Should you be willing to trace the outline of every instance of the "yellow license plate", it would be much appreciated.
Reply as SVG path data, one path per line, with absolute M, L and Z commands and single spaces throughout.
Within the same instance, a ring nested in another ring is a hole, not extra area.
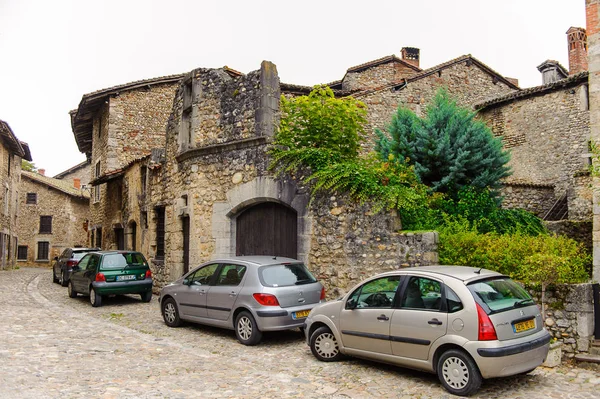
M 297 319 L 306 318 L 310 312 L 310 310 L 302 310 L 304 311 L 293 312 L 292 315 L 293 319 Z
M 521 322 L 520 322 L 513 325 L 514 332 L 517 333 L 523 332 L 535 328 L 535 324 L 534 319 L 533 319 L 525 321 Z

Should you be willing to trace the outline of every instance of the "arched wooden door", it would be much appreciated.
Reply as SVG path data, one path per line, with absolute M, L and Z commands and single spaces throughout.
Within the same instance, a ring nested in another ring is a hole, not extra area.
M 271 202 L 264 202 L 246 209 L 237 217 L 236 226 L 236 255 L 264 255 L 283 256 L 297 259 L 297 215 L 294 210 L 280 204 Z

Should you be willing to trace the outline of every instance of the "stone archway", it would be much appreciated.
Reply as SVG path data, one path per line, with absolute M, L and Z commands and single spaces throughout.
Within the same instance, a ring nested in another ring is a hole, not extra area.
M 308 260 L 308 254 L 310 250 L 310 242 L 312 226 L 308 213 L 307 205 L 309 200 L 308 194 L 298 192 L 295 182 L 274 180 L 270 177 L 258 177 L 251 181 L 237 186 L 228 191 L 226 196 L 227 201 L 213 203 L 212 232 L 215 242 L 215 257 L 235 256 L 236 252 L 237 218 L 246 210 L 255 205 L 268 202 L 280 204 L 294 210 L 296 214 L 297 248 L 297 258 L 305 262 Z

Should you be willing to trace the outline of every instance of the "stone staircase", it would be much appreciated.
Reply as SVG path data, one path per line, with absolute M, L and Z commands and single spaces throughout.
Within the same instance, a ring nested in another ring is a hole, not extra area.
M 578 362 L 591 363 L 600 364 L 600 340 L 596 339 L 590 343 L 589 354 L 579 354 L 575 355 L 575 360 Z

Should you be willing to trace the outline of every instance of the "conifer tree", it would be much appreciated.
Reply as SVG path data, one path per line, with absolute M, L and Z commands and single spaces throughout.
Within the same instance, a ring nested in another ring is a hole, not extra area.
M 397 162 L 407 162 L 413 166 L 421 182 L 430 187 L 433 191 L 447 193 L 454 197 L 464 186 L 495 189 L 499 188 L 501 179 L 510 175 L 510 170 L 507 164 L 511 158 L 509 152 L 503 149 L 501 139 L 493 136 L 491 130 L 482 122 L 474 119 L 475 113 L 460 107 L 450 98 L 445 90 L 440 89 L 427 109 L 426 117 L 420 118 L 407 108 L 399 107 L 388 127 L 387 132 L 377 131 L 376 150 L 384 160 L 393 159 Z

